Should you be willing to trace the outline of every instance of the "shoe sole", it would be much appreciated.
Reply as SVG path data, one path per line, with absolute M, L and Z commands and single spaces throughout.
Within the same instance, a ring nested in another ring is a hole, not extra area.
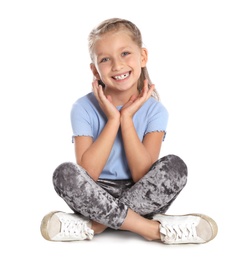
M 202 214 L 186 214 L 189 215 L 193 215 L 198 216 L 208 222 L 211 227 L 212 231 L 212 236 L 210 240 L 209 238 L 209 240 L 204 243 L 206 243 L 214 239 L 216 236 L 218 232 L 218 227 L 215 221 L 210 217 L 206 215 Z
M 177 217 L 186 216 L 194 216 L 199 217 L 203 219 L 208 222 L 211 227 L 212 231 L 212 235 L 211 239 L 208 240 L 202 243 L 206 243 L 214 239 L 218 233 L 218 227 L 216 223 L 212 218 L 208 216 L 203 214 L 193 213 L 191 214 L 179 215 L 175 215 L 159 214 L 155 214 L 157 215 L 173 217 L 179 216 Z
M 44 217 L 41 222 L 40 229 L 42 235 L 46 240 L 51 241 L 52 241 L 49 235 L 48 231 L 49 223 L 53 215 L 59 212 L 60 211 L 53 211 L 51 212 L 45 216 Z

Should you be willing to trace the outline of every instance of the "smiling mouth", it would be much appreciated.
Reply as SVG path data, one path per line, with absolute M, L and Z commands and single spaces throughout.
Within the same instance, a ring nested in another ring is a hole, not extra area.
M 122 80 L 126 78 L 131 74 L 129 72 L 121 75 L 116 76 L 112 77 L 116 80 Z

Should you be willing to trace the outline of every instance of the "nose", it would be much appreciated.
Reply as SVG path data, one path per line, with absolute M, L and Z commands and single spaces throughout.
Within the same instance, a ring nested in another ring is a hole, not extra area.
M 122 69 L 123 68 L 123 64 L 121 59 L 120 58 L 116 58 L 113 60 L 112 67 L 113 72 L 114 71 L 118 71 Z

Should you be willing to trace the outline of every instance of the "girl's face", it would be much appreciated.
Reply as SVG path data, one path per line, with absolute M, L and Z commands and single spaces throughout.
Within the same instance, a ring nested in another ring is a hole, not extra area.
M 101 79 L 104 83 L 106 87 L 106 90 L 124 91 L 130 89 L 137 90 L 137 83 L 141 73 L 141 68 L 146 66 L 147 60 L 147 50 L 144 48 L 139 48 L 136 44 L 131 38 L 128 32 L 124 29 L 116 32 L 109 32 L 100 37 L 96 42 L 94 46 L 93 53 L 94 60 L 91 66 L 92 71 L 94 75 L 98 80 Z

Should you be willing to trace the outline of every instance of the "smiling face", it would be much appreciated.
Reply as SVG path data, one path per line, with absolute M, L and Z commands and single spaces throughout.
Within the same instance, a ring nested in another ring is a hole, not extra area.
M 137 90 L 137 83 L 141 73 L 141 68 L 146 66 L 147 60 L 147 51 L 145 48 L 141 48 L 134 42 L 129 33 L 129 31 L 123 28 L 117 31 L 111 31 L 104 34 L 99 37 L 96 41 L 94 45 L 93 52 L 93 62 L 91 66 L 92 71 L 96 79 L 100 79 L 104 82 L 105 86 L 105 92 L 112 95 L 117 92 L 122 92 L 128 90 L 127 92 L 131 93 L 136 94 Z

